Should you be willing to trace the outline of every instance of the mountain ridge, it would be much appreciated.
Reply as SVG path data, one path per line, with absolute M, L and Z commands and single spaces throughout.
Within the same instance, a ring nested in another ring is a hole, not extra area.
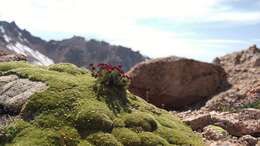
M 120 45 L 112 45 L 104 41 L 100 41 L 93 39 L 86 40 L 84 37 L 78 36 L 74 36 L 70 38 L 66 38 L 62 40 L 50 40 L 48 41 L 41 38 L 33 35 L 28 31 L 24 29 L 20 29 L 15 22 L 9 23 L 5 21 L 0 21 L 0 47 L 8 49 L 27 56 L 29 57 L 28 61 L 35 63 L 45 65 L 56 63 L 72 63 L 78 66 L 88 67 L 89 64 L 96 63 L 109 63 L 115 65 L 122 65 L 124 70 L 129 70 L 133 66 L 138 63 L 149 58 L 144 56 L 137 51 L 134 51 L 130 48 L 124 47 Z

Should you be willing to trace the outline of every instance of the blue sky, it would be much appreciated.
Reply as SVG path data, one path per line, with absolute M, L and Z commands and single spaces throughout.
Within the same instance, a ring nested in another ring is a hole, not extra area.
M 0 0 L 0 20 L 15 21 L 20 26 L 45 39 L 61 39 L 70 37 L 74 35 L 80 35 L 88 38 L 93 38 L 107 41 L 113 44 L 126 46 L 139 51 L 143 54 L 152 57 L 161 57 L 173 55 L 197 59 L 204 61 L 210 61 L 214 58 L 228 53 L 246 48 L 253 44 L 260 44 L 260 0 L 162 0 L 43 0 Z

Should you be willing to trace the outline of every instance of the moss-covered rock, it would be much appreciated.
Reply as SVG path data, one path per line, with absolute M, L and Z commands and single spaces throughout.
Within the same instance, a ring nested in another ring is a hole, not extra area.
M 226 130 L 221 127 L 213 125 L 210 125 L 206 127 L 213 129 L 215 129 L 213 130 L 223 133 L 221 132 L 226 132 Z
M 112 101 L 106 100 L 108 95 L 104 95 L 98 96 L 93 87 L 95 79 L 91 77 L 90 73 L 87 70 L 78 68 L 75 65 L 65 64 L 52 65 L 48 67 L 33 65 L 23 62 L 8 62 L 6 63 L 0 63 L 0 74 L 3 75 L 15 74 L 23 78 L 27 78 L 31 80 L 44 82 L 49 87 L 45 90 L 34 94 L 28 99 L 21 112 L 21 119 L 12 122 L 4 127 L 4 132 L 5 140 L 1 141 L 0 145 L 7 146 L 26 146 L 30 145 L 45 146 L 45 145 L 52 146 L 66 145 L 71 146 L 131 146 L 145 146 L 184 145 L 199 146 L 203 145 L 201 137 L 193 133 L 191 129 L 188 127 L 175 116 L 166 111 L 149 104 L 142 99 L 127 92 L 127 103 L 120 101 L 120 98 L 114 97 Z M 116 107 L 121 110 L 115 110 Z
M 204 126 L 202 134 L 203 136 L 204 137 L 209 140 L 213 140 L 215 141 L 227 138 L 229 134 L 226 130 L 221 127 L 213 125 L 209 125 L 205 127 Z

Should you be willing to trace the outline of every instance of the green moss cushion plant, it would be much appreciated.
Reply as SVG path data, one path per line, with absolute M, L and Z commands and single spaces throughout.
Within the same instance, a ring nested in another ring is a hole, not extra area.
M 96 146 L 123 146 L 112 134 L 108 133 L 98 132 L 99 133 L 95 133 L 88 136 L 87 139 L 89 141 Z
M 170 144 L 166 141 L 168 140 L 166 140 L 161 137 L 150 132 L 143 132 L 139 134 L 140 139 L 141 137 L 142 144 L 140 145 L 145 146 L 170 146 Z
M 153 131 L 157 129 L 158 127 L 157 123 L 153 117 L 152 115 L 151 117 L 151 115 L 144 112 L 133 112 L 130 114 L 125 115 L 127 116 L 123 116 L 123 117 L 125 124 L 126 127 L 134 129 L 138 131 Z
M 4 63 L 0 63 L 0 75 L 6 75 L 15 74 L 22 78 L 27 78 L 33 81 L 39 81 L 44 82 L 48 86 L 47 90 L 33 94 L 24 105 L 20 114 L 20 118 L 2 127 L 0 132 L 4 132 L 0 138 L 0 146 L 94 146 L 168 146 L 178 145 L 201 146 L 203 145 L 201 137 L 196 134 L 175 116 L 168 112 L 158 108 L 146 102 L 142 99 L 130 93 L 126 89 L 125 94 L 125 99 L 121 98 L 117 93 L 111 94 L 112 90 L 107 94 L 98 94 L 94 87 L 96 80 L 88 70 L 82 69 L 70 64 L 55 64 L 47 67 L 29 64 L 25 62 L 8 62 Z M 113 100 L 107 100 L 108 98 Z
M 112 132 L 112 133 L 116 138 L 119 142 L 120 142 L 125 146 L 140 146 L 141 144 L 141 139 L 136 132 L 133 131 L 127 128 L 114 128 Z

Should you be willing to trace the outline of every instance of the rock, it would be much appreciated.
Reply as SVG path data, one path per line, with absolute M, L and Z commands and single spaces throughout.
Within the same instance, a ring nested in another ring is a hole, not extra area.
M 218 113 L 214 115 L 211 115 L 212 117 L 213 122 L 217 124 L 226 130 L 232 135 L 234 136 L 253 135 L 258 135 L 260 132 L 260 110 L 254 109 L 247 109 L 240 112 L 233 112 L 235 113 L 230 112 L 222 113 Z
M 143 98 L 149 102 L 161 107 L 165 107 L 171 109 L 175 109 L 183 107 L 202 100 L 219 92 L 220 88 L 226 85 L 226 75 L 223 69 L 219 66 L 194 60 L 175 57 L 169 57 L 167 58 L 163 58 L 151 60 L 146 61 L 139 64 L 132 68 L 128 73 L 131 78 L 131 83 L 129 88 L 131 92 Z
M 202 133 L 203 137 L 204 137 L 209 140 L 220 140 L 225 138 L 229 136 L 227 135 L 229 135 L 227 131 L 220 127 L 214 125 L 210 125 L 208 126 L 204 128 L 203 127 L 203 131 Z
M 256 145 L 256 146 L 260 146 L 260 139 L 258 137 L 258 141 Z
M 26 57 L 24 55 L 16 54 L 10 54 L 12 55 L 1 56 L 0 58 L 0 62 L 15 61 L 26 61 Z
M 1 49 L 0 47 L 0 62 L 15 61 L 25 61 L 27 60 L 26 56 L 22 55 L 23 54 L 18 54 L 14 52 L 5 50 L 6 49 Z
M 212 119 L 210 114 L 208 113 L 201 113 L 203 114 L 194 115 L 190 115 L 183 119 L 184 122 L 188 125 L 194 130 L 197 130 L 202 129 L 206 126 L 212 123 Z
M 256 145 L 258 141 L 257 138 L 254 137 L 250 135 L 245 135 L 240 138 L 239 139 L 240 142 L 242 143 L 246 143 L 247 146 L 255 146 Z
M 259 67 L 260 65 L 260 55 L 259 57 L 255 57 L 253 60 L 253 64 L 252 62 L 253 66 L 254 67 Z
M 224 69 L 227 74 L 228 83 L 232 86 L 228 89 L 209 98 L 205 105 L 203 105 L 195 110 L 191 111 L 178 113 L 179 117 L 181 118 L 195 130 L 198 132 L 201 132 L 203 128 L 209 125 L 216 125 L 226 130 L 233 138 L 222 139 L 218 140 L 209 140 L 206 145 L 219 146 L 225 145 L 230 146 L 247 146 L 254 145 L 260 146 L 260 142 L 257 143 L 256 141 L 260 141 L 260 106 L 259 102 L 260 96 L 260 70 L 259 66 L 260 50 L 255 44 L 247 49 L 242 51 L 229 54 L 222 57 L 219 57 L 214 60 L 214 64 L 218 65 L 224 68 Z M 205 115 L 207 115 L 207 120 L 202 120 Z M 204 138 L 208 138 L 208 135 L 203 134 Z M 196 109 L 191 107 L 188 109 Z M 253 137 L 259 137 L 257 139 Z
M 260 49 L 253 45 L 247 49 L 242 51 L 229 54 L 218 58 L 219 65 L 223 67 L 227 73 L 227 77 L 228 82 L 232 85 L 230 89 L 216 95 L 209 99 L 204 107 L 208 110 L 227 111 L 231 110 L 235 111 L 243 107 L 249 107 L 258 101 L 260 97 L 260 94 L 254 91 L 255 90 L 260 87 L 260 70 L 259 66 L 260 58 Z M 238 58 L 238 63 L 233 62 Z
M 217 56 L 213 61 L 214 64 L 219 65 L 220 65 L 221 61 Z
M 44 83 L 40 82 L 34 82 L 27 79 L 22 79 L 15 75 L 10 75 L 6 76 L 1 76 L 0 79 L 0 105 L 2 112 L 3 113 L 9 111 L 7 112 L 11 112 L 15 113 L 19 112 L 22 107 L 22 106 L 27 100 L 30 96 L 36 92 L 42 91 L 46 89 L 47 89 L 47 87 Z
M 201 129 L 206 126 L 212 124 L 217 125 L 228 131 L 229 134 L 234 136 L 253 135 L 259 135 L 260 131 L 260 110 L 256 109 L 243 109 L 245 110 L 234 112 L 222 112 L 210 111 L 212 112 L 206 111 L 204 112 L 200 111 L 185 113 L 179 113 L 180 117 L 182 118 L 184 122 L 191 126 L 192 130 L 197 130 Z
M 220 141 L 214 142 L 216 141 L 210 141 L 207 146 L 244 146 L 246 145 L 236 142 L 234 142 L 230 141 L 232 142 L 228 141 Z

